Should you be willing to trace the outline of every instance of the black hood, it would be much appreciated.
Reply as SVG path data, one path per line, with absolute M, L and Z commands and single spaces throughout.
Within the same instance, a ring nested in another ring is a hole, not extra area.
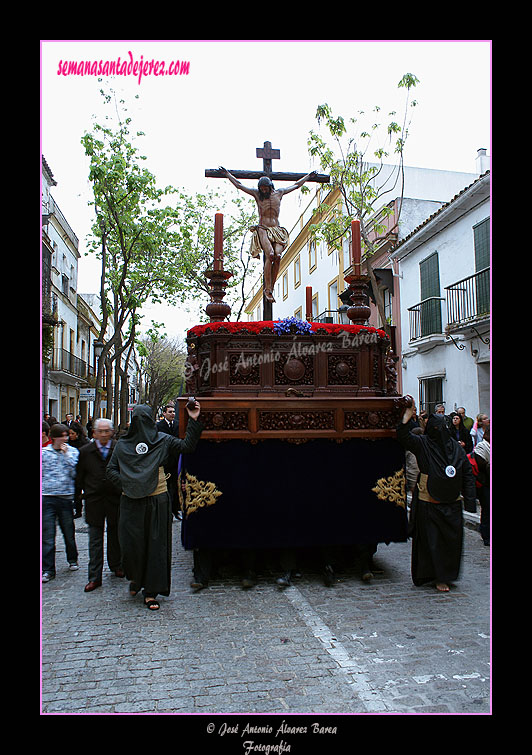
M 452 438 L 444 416 L 437 414 L 432 414 L 428 419 L 425 430 L 424 441 L 424 446 L 429 466 L 429 470 L 427 485 L 429 492 L 436 500 L 445 501 L 453 501 L 460 493 L 462 484 L 461 477 L 462 464 L 466 458 L 465 453 L 457 441 Z
M 131 444 L 143 442 L 151 446 L 156 445 L 158 433 L 153 417 L 152 408 L 147 405 L 137 405 L 133 411 L 130 426 L 127 433 L 122 440 L 126 441 Z
M 425 434 L 429 441 L 429 445 L 433 453 L 441 457 L 441 461 L 447 465 L 453 465 L 457 458 L 457 444 L 452 437 L 449 430 L 444 416 L 440 414 L 431 414 L 427 422 L 425 429 Z
M 157 487 L 159 472 L 159 467 L 163 465 L 168 452 L 168 440 L 169 436 L 158 431 L 152 415 L 152 408 L 146 405 L 137 405 L 133 411 L 130 427 L 126 435 L 118 441 L 114 452 L 120 467 L 120 474 L 125 495 L 132 498 L 141 498 L 150 495 Z

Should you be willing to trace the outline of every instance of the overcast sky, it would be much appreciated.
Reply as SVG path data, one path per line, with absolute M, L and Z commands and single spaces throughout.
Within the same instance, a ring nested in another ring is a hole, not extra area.
M 111 84 L 125 100 L 134 128 L 147 134 L 139 142 L 140 152 L 148 158 L 146 165 L 161 186 L 172 185 L 193 193 L 223 186 L 219 179 L 206 179 L 203 171 L 223 165 L 229 169 L 262 169 L 254 150 L 268 140 L 281 151 L 281 159 L 274 161 L 273 170 L 304 173 L 319 168 L 308 156 L 307 141 L 310 130 L 317 127 L 315 116 L 317 105 L 328 103 L 335 114 L 347 118 L 380 104 L 384 119 L 390 110 L 403 111 L 404 91 L 396 87 L 404 73 L 414 73 L 420 82 L 410 95 L 419 103 L 410 112 L 412 118 L 405 155 L 406 165 L 474 173 L 477 150 L 483 146 L 491 156 L 491 44 L 489 40 L 388 41 L 352 40 L 267 41 L 213 40 L 114 41 L 56 40 L 41 42 L 41 147 L 58 185 L 51 192 L 80 241 L 80 254 L 84 253 L 93 213 L 86 205 L 92 196 L 87 179 L 88 163 L 79 139 L 104 112 L 99 89 Z M 57 75 L 65 61 L 107 62 L 120 58 L 121 63 L 156 61 L 189 63 L 188 75 L 147 76 L 99 76 Z M 147 313 L 142 323 L 148 328 L 152 317 L 165 320 L 168 335 L 175 335 L 196 324 L 184 313 L 158 308 Z M 99 266 L 83 256 L 79 263 L 78 292 L 94 293 L 99 290 Z M 301 210 L 301 193 L 295 191 L 283 200 L 281 223 L 289 228 Z

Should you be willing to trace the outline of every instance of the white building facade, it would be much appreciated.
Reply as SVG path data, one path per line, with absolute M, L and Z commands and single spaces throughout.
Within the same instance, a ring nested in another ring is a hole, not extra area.
M 42 253 L 48 255 L 47 271 L 49 275 L 50 310 L 55 321 L 53 346 L 49 361 L 43 365 L 43 410 L 60 421 L 64 420 L 67 413 L 78 414 L 78 399 L 79 389 L 87 384 L 90 373 L 89 359 L 90 355 L 89 344 L 86 337 L 80 338 L 78 326 L 77 286 L 79 251 L 79 241 L 50 192 L 56 182 L 49 167 L 43 157 L 42 165 Z
M 490 355 L 491 337 L 490 294 L 490 175 L 489 171 L 469 185 L 395 246 L 389 259 L 397 265 L 401 308 L 401 335 L 402 393 L 413 395 L 419 408 L 432 411 L 437 403 L 444 403 L 446 415 L 463 405 L 471 418 L 480 413 L 490 414 Z
M 46 327 L 53 327 L 53 343 L 42 366 L 42 411 L 63 422 L 67 414 L 80 415 L 83 426 L 93 415 L 93 400 L 90 393 L 94 391 L 96 362 L 94 345 L 100 334 L 101 311 L 99 294 L 78 294 L 78 279 L 79 241 L 50 192 L 56 184 L 51 170 L 43 156 L 42 163 L 42 289 L 43 333 Z M 128 407 L 130 411 L 139 398 L 139 368 L 137 356 L 134 352 L 128 364 Z M 109 325 L 104 340 L 109 340 L 113 331 Z M 101 416 L 105 416 L 105 404 Z M 124 367 L 125 355 L 121 361 Z
M 312 317 L 327 316 L 328 312 L 337 312 L 341 303 L 337 298 L 347 287 L 344 277 L 349 267 L 349 238 L 344 239 L 343 249 L 339 252 L 329 249 L 324 242 L 315 244 L 309 237 L 309 227 L 315 220 L 311 217 L 321 202 L 325 200 L 332 205 L 338 200 L 331 195 L 327 200 L 329 189 L 324 185 L 317 189 L 293 228 L 289 230 L 291 243 L 283 255 L 277 281 L 274 288 L 274 319 L 306 316 L 305 308 L 306 288 L 312 286 Z M 426 218 L 440 208 L 464 187 L 474 181 L 480 174 L 405 167 L 404 191 L 396 240 L 404 238 Z M 248 293 L 246 309 L 248 320 L 262 320 L 262 264 L 256 278 Z M 393 166 L 384 166 L 378 179 L 381 184 L 393 173 Z M 386 195 L 386 203 L 399 205 L 399 198 L 391 194 Z M 376 211 L 376 217 L 385 204 L 383 198 L 383 203 Z M 393 218 L 397 217 L 398 210 L 394 210 Z M 342 317 L 337 315 L 337 320 L 342 321 Z M 388 264 L 386 259 L 383 266 Z

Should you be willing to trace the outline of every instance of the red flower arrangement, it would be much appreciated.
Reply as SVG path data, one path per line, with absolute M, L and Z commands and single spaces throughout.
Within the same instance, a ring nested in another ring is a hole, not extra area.
M 275 321 L 226 322 L 222 321 L 195 326 L 188 331 L 188 336 L 200 336 L 208 332 L 215 332 L 219 330 L 227 331 L 232 334 L 246 332 L 258 334 L 265 330 L 270 330 L 273 332 Z M 379 338 L 387 338 L 386 334 L 383 330 L 370 326 L 350 324 L 342 324 L 320 323 L 311 323 L 311 332 L 322 332 L 333 335 L 343 332 L 354 334 L 361 332 L 376 333 Z

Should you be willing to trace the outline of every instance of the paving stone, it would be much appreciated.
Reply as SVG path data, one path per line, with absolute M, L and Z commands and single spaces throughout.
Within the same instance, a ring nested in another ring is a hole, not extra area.
M 127 582 L 104 570 L 103 586 L 89 595 L 82 590 L 87 579 L 88 537 L 81 519 L 75 522 L 81 569 L 76 573 L 67 571 L 60 533 L 57 538 L 57 578 L 42 586 L 42 713 L 199 714 L 203 726 L 205 715 L 248 715 L 408 713 L 438 714 L 443 713 L 482 714 L 490 713 L 490 597 L 489 552 L 474 529 L 465 527 L 462 575 L 449 594 L 440 595 L 430 586 L 415 588 L 410 579 L 411 542 L 379 546 L 375 561 L 385 570 L 369 583 L 362 583 L 355 568 L 338 569 L 338 582 L 331 588 L 324 587 L 319 570 L 309 568 L 284 591 L 275 584 L 276 573 L 264 571 L 253 589 L 242 591 L 239 577 L 227 567 L 208 589 L 194 595 L 188 586 L 192 572 L 192 554 L 183 550 L 180 541 L 180 523 L 175 521 L 171 595 L 161 599 L 161 610 L 151 614 L 142 606 L 142 598 L 129 596 Z

